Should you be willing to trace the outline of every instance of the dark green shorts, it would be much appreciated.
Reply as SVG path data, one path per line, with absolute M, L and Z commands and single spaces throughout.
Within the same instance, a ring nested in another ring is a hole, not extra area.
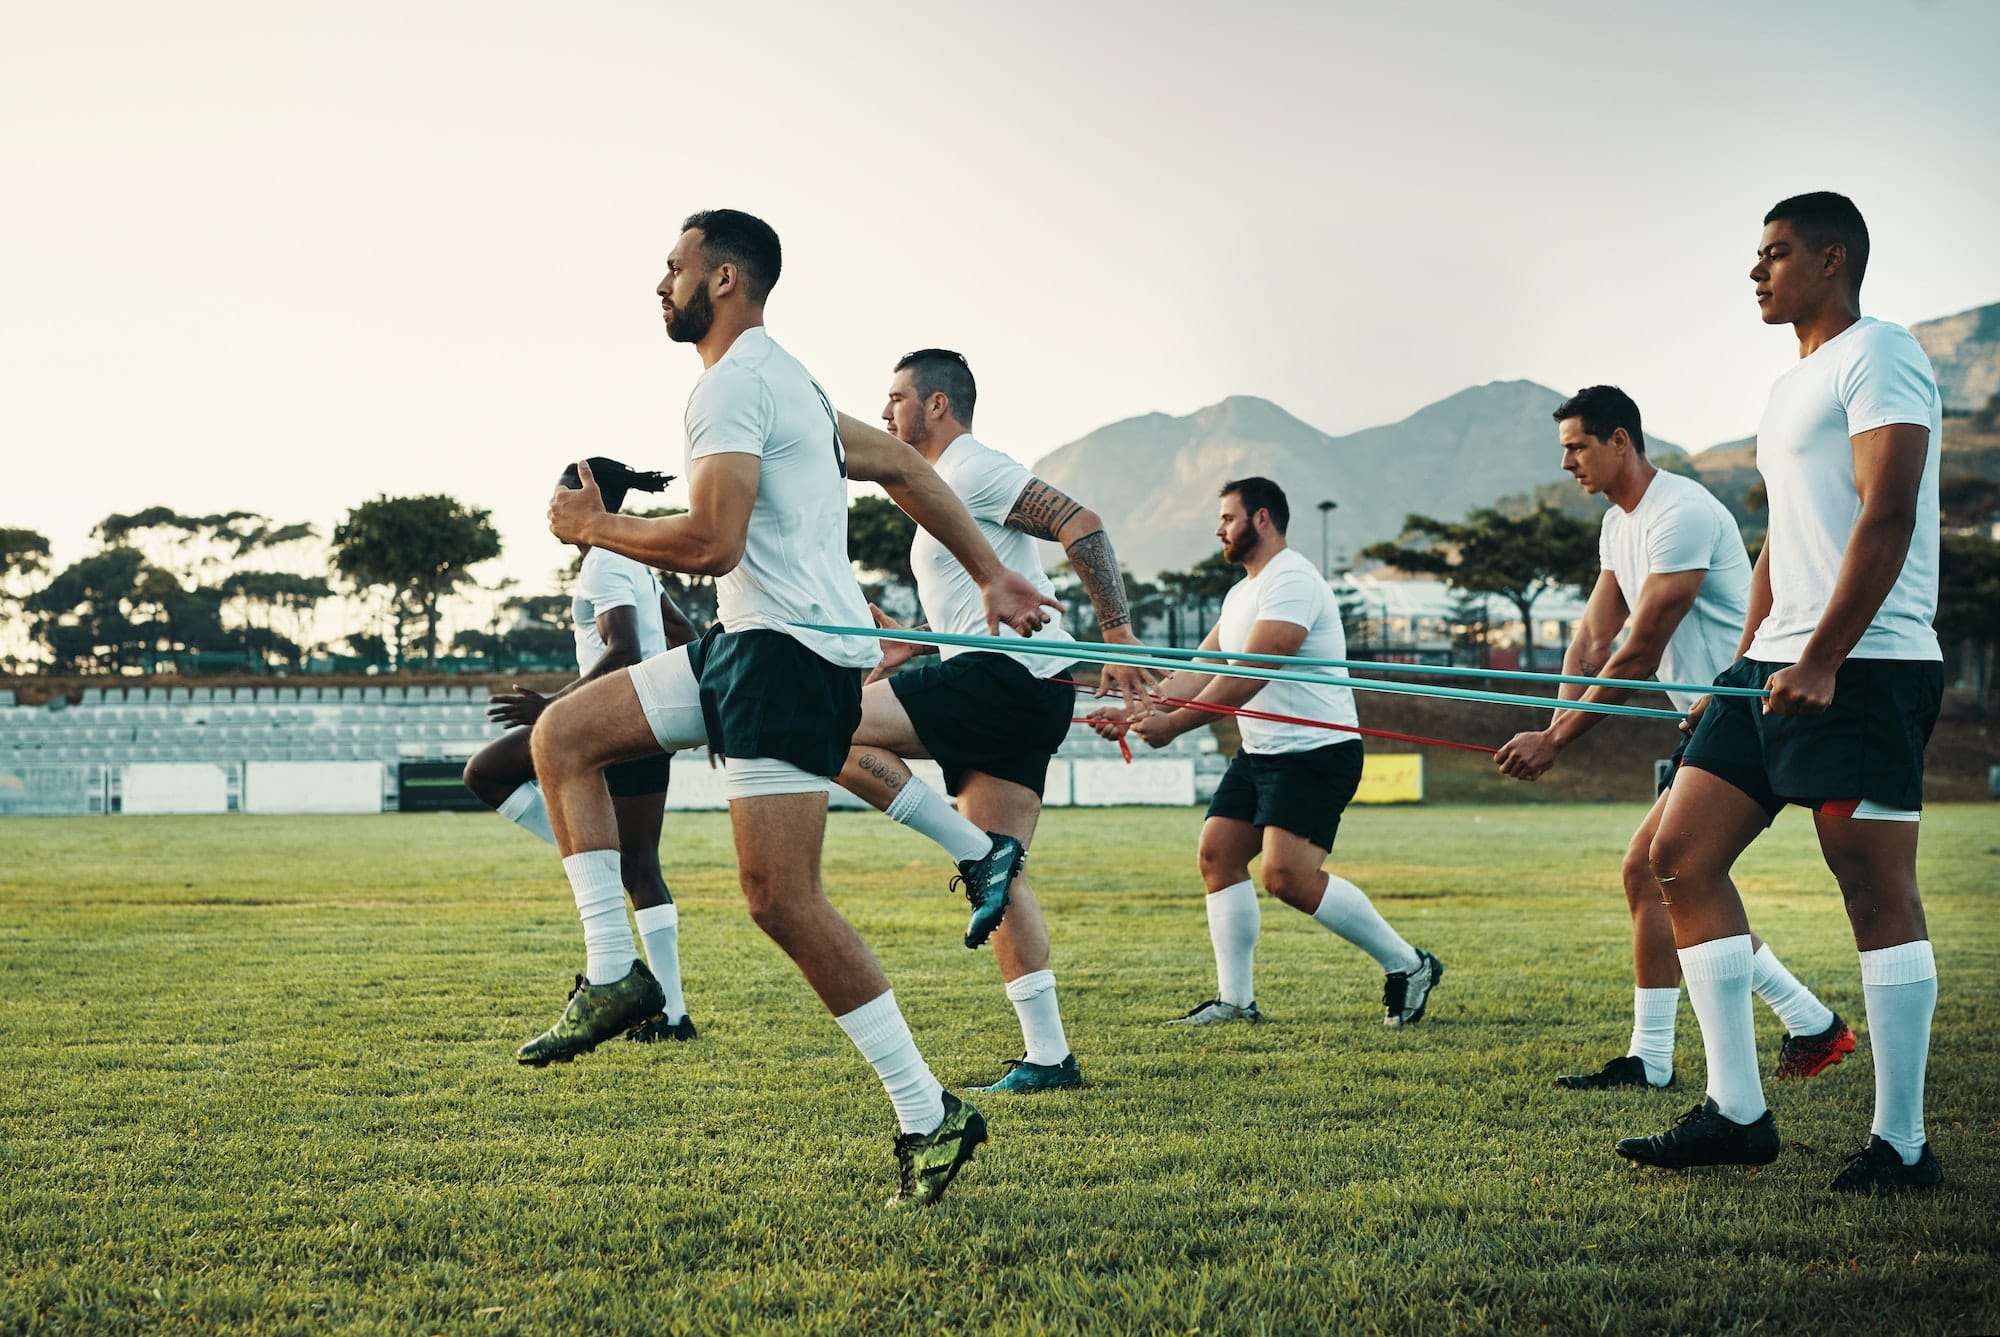
M 1753 798 L 1772 818 L 1789 803 L 1817 809 L 1838 802 L 1862 800 L 1911 812 L 1922 807 L 1924 753 L 1940 708 L 1944 671 L 1939 661 L 1850 659 L 1837 670 L 1834 698 L 1828 711 L 1814 717 L 1766 714 L 1757 698 L 1713 697 L 1686 748 L 1682 765 L 1711 773 Z M 1716 685 L 1764 687 L 1775 673 L 1789 665 L 1741 659 L 1716 678 Z
M 1206 815 L 1246 822 L 1258 827 L 1274 825 L 1304 838 L 1320 848 L 1331 850 L 1344 810 L 1359 787 L 1365 754 L 1361 740 L 1354 739 L 1303 752 L 1271 754 L 1237 753 L 1217 787 Z
M 691 651 L 691 666 L 699 677 L 702 708 L 711 754 L 729 758 L 782 760 L 811 774 L 834 778 L 842 769 L 861 716 L 862 670 L 832 664 L 782 632 L 761 628 L 730 634 L 716 626 Z
M 927 753 L 941 765 L 949 794 L 958 796 L 968 774 L 974 771 L 1029 788 L 1039 797 L 1044 793 L 1048 763 L 1068 734 L 1075 711 L 1075 691 L 1072 684 L 1039 678 L 1013 657 L 995 652 L 974 652 L 905 669 L 889 680 Z
M 603 773 L 610 794 L 614 797 L 628 797 L 668 792 L 672 754 L 660 753 L 606 766 Z

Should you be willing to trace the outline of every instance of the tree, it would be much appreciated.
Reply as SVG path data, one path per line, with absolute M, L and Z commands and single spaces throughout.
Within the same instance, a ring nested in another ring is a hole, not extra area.
M 385 594 L 396 646 L 397 667 L 403 665 L 404 627 L 407 620 L 422 616 L 422 641 L 426 662 L 435 663 L 440 604 L 471 579 L 469 567 L 500 555 L 500 540 L 487 511 L 473 509 L 446 495 L 428 495 L 412 497 L 378 497 L 352 509 L 333 535 L 335 569 L 361 590 L 378 590 Z
M 1169 638 L 1172 645 L 1198 644 L 1211 625 L 1210 609 L 1220 603 L 1230 589 L 1243 578 L 1244 572 L 1225 558 L 1221 550 L 1217 549 L 1185 572 L 1161 571 L 1158 576 L 1159 598 L 1164 604 L 1169 624 Z M 1184 620 L 1182 615 L 1189 612 L 1193 617 Z
M 55 672 L 86 670 L 114 671 L 139 664 L 147 647 L 148 629 L 133 614 L 153 597 L 148 591 L 154 572 L 137 549 L 119 544 L 86 556 L 58 573 L 48 584 L 25 599 L 25 609 L 33 619 L 31 634 L 49 650 Z
M 893 582 L 906 586 L 914 598 L 916 583 L 910 560 L 911 550 L 917 528 L 915 522 L 892 501 L 885 497 L 861 495 L 853 501 L 848 512 L 847 545 L 849 559 L 878 584 Z
M 1454 589 L 1501 595 L 1518 608 L 1523 624 L 1523 667 L 1533 664 L 1533 605 L 1544 592 L 1567 586 L 1583 589 L 1599 571 L 1597 536 L 1590 526 L 1549 506 L 1512 518 L 1491 507 L 1472 510 L 1459 522 L 1444 521 L 1416 514 L 1407 515 L 1400 539 L 1369 545 L 1362 554 L 1407 572 L 1435 574 Z
M 23 528 L 0 527 L 0 609 L 10 605 L 19 610 L 23 609 L 33 580 L 47 571 L 52 551 L 49 540 L 37 531 Z M 0 644 L 0 661 L 12 665 L 23 662 L 9 652 L 10 647 Z M 16 635 L 14 619 L 8 619 L 8 641 L 15 641 Z

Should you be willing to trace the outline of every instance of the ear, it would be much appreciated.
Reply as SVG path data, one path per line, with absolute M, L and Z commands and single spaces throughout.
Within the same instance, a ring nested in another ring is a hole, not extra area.
M 1822 275 L 1829 278 L 1844 269 L 1846 256 L 1844 244 L 1834 242 L 1822 251 Z
M 723 262 L 714 269 L 714 281 L 713 296 L 719 297 L 735 290 L 741 281 L 737 267 L 732 262 Z
M 1622 426 L 1614 429 L 1611 437 L 1607 443 L 1612 446 L 1614 450 L 1621 449 L 1630 451 L 1632 442 L 1629 434 Z

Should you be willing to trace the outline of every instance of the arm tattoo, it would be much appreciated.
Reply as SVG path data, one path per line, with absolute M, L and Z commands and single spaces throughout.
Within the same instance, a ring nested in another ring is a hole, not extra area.
M 1072 542 L 1066 549 L 1072 568 L 1091 600 L 1097 614 L 1101 631 L 1107 632 L 1128 626 L 1131 620 L 1125 589 L 1116 558 L 1107 534 L 1099 529 Z
M 1063 527 L 1084 508 L 1058 489 L 1038 479 L 1033 479 L 1020 495 L 1006 522 L 1006 526 L 1043 540 L 1055 541 Z

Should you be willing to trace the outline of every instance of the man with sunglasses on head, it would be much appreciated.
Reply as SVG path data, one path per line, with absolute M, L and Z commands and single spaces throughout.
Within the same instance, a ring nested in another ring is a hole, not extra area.
M 884 657 L 864 692 L 863 718 L 839 781 L 845 788 L 935 842 L 960 864 L 974 911 L 964 942 L 974 948 L 991 933 L 995 956 L 1023 1033 L 1024 1052 L 986 1092 L 1035 1092 L 1081 1085 L 1057 1003 L 1047 926 L 1022 866 L 1039 817 L 1048 764 L 1069 731 L 1074 714 L 1073 663 L 1056 655 L 946 647 L 937 660 L 881 680 L 883 674 L 930 650 L 907 642 L 884 641 Z M 1138 646 L 1115 553 L 1098 515 L 971 435 L 977 385 L 965 357 L 951 350 L 924 348 L 897 361 L 882 416 L 891 434 L 930 464 L 960 499 L 1005 564 L 1047 595 L 1054 589 L 1042 569 L 1037 539 L 1060 543 L 1090 599 L 1104 640 Z M 986 625 L 976 585 L 959 561 L 933 536 L 919 531 L 910 556 L 927 627 L 952 634 L 982 634 Z M 1117 686 L 1136 715 L 1145 713 L 1149 674 L 1131 667 L 1106 667 L 1098 692 Z M 905 757 L 937 759 L 959 812 L 908 769 Z M 1032 633 L 1035 640 L 1068 642 L 1068 632 L 1054 621 Z M 1007 873 L 982 884 L 979 870 L 998 867 Z M 880 609 L 870 609 L 884 629 L 896 626 Z

